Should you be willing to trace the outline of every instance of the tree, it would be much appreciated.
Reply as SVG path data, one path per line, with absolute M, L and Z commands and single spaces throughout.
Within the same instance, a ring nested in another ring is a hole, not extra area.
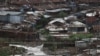
M 46 26 L 50 20 L 51 19 L 48 19 L 43 16 L 42 15 L 38 21 L 37 19 L 36 25 L 36 29 L 40 29 Z
M 53 37 L 49 35 L 46 37 L 46 38 L 48 42 L 55 42 L 55 37 Z
M 41 29 L 40 32 L 42 35 L 48 35 L 49 34 L 49 30 L 45 29 Z
M 55 37 L 53 37 L 49 35 L 45 38 L 47 38 L 47 44 L 49 44 L 51 45 L 47 48 L 50 50 L 54 52 L 55 56 L 56 56 L 57 47 L 57 43 Z

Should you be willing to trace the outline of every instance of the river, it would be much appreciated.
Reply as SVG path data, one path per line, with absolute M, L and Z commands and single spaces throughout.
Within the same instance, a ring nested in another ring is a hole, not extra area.
M 9 46 L 21 47 L 22 48 L 26 49 L 27 51 L 25 54 L 25 56 L 38 56 L 39 55 L 46 56 L 46 52 L 45 54 L 41 49 L 43 48 L 43 44 L 35 47 L 30 47 L 22 45 L 10 44 Z M 17 56 L 19 55 L 14 55 Z M 20 54 L 19 56 L 21 56 Z

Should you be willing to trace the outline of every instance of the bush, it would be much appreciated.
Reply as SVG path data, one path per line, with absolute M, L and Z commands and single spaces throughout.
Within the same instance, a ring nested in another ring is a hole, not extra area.
M 11 47 L 7 46 L 8 47 L 4 47 L 0 48 L 0 56 L 8 56 L 14 54 L 21 54 L 26 51 L 25 49 L 21 48 L 15 48 L 17 49 L 13 48 L 13 50 Z
M 45 29 L 41 29 L 40 32 L 40 33 L 44 35 L 48 35 L 49 34 L 49 30 Z
M 66 14 L 68 13 L 66 13 L 62 11 L 58 14 L 58 17 L 62 18 L 68 15 Z
M 91 33 L 87 34 L 72 34 L 69 39 L 72 40 L 76 41 L 74 40 L 80 40 L 85 38 L 89 38 L 93 37 L 93 34 L 89 34 Z

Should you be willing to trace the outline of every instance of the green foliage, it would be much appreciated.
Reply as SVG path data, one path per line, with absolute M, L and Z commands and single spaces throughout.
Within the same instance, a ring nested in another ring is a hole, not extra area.
M 7 48 L 5 49 L 0 49 L 0 56 L 8 56 L 9 54 L 7 50 L 9 50 Z
M 71 35 L 69 39 L 72 40 L 76 41 L 74 40 L 80 40 L 85 38 L 89 38 L 93 37 L 93 34 L 89 34 L 91 33 L 87 34 L 75 34 Z
M 49 30 L 45 29 L 41 29 L 40 32 L 41 34 L 45 35 L 49 34 Z
M 62 11 L 58 14 L 58 17 L 64 18 L 63 17 L 67 16 L 67 13 L 66 13 Z
M 46 35 L 47 42 L 53 42 L 51 43 L 47 43 L 51 45 L 47 48 L 52 51 L 56 51 L 57 47 L 57 43 L 55 37 L 53 37 L 49 35 L 47 37 Z
M 55 44 L 53 44 L 49 47 L 47 48 L 52 51 L 56 51 L 56 49 L 57 45 Z
M 8 56 L 14 54 L 21 54 L 26 51 L 26 50 L 22 48 L 18 48 L 14 49 L 16 48 L 12 49 L 11 47 L 4 47 L 0 48 L 0 56 Z
M 54 42 L 55 40 L 55 38 L 49 35 L 47 35 L 46 38 L 48 42 Z
M 6 38 L 0 37 L 0 43 L 16 43 L 14 44 L 19 43 L 17 44 L 23 43 L 23 42 L 19 40 L 19 41 L 15 39 L 11 38 Z
M 44 18 L 43 16 L 39 17 L 42 19 L 37 20 L 36 27 L 36 29 L 40 29 L 43 28 L 47 25 L 50 20 L 51 19 Z

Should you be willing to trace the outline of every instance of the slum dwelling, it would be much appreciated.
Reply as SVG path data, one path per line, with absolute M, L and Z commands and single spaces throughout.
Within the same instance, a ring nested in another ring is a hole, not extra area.
M 34 28 L 34 23 L 36 22 L 30 21 L 35 17 L 28 17 L 27 14 L 25 15 L 21 14 L 21 12 L 7 11 L 0 11 L 0 37 L 11 38 L 18 40 L 27 41 L 32 41 L 38 39 L 39 35 L 37 33 Z M 28 21 L 27 19 L 28 18 Z

